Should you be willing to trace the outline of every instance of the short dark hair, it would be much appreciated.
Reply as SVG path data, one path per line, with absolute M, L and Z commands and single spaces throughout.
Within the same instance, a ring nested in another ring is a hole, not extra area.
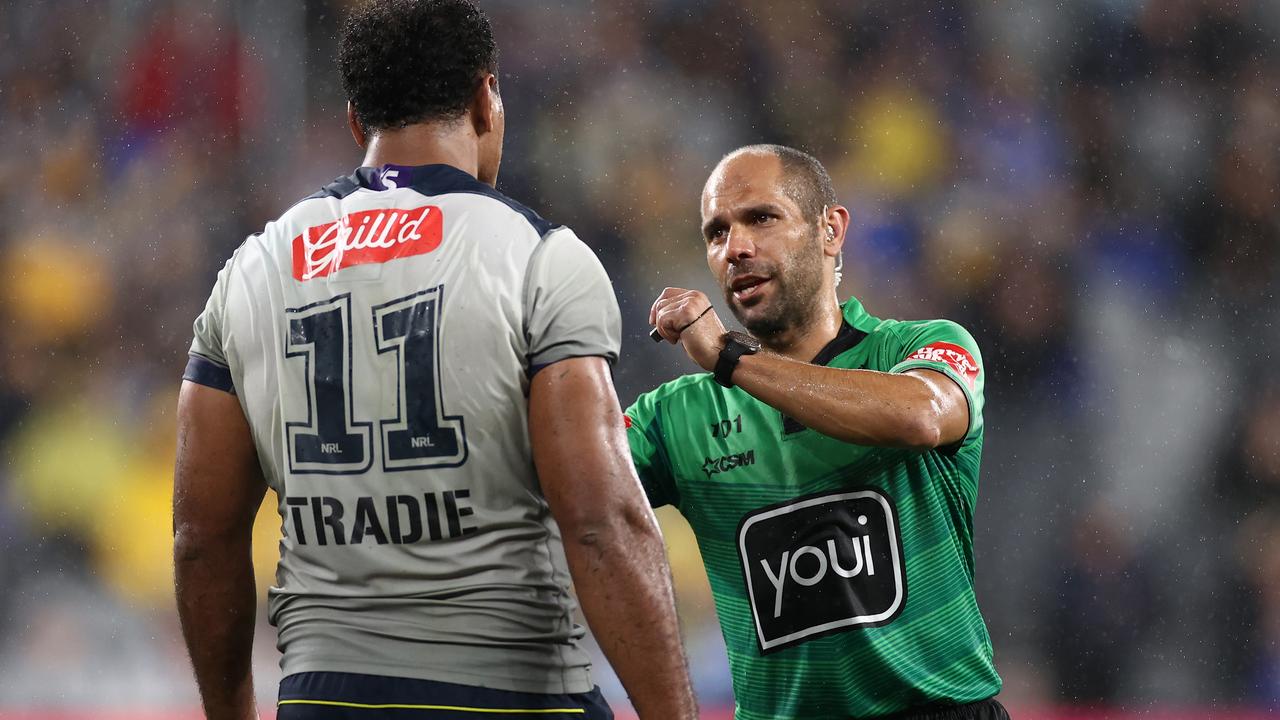
M 454 120 L 462 116 L 476 89 L 479 77 L 497 71 L 497 49 L 487 16 L 470 0 L 371 0 L 358 6 L 344 21 L 339 42 L 338 61 L 344 91 L 353 106 L 357 120 L 367 132 L 404 127 L 421 122 Z
M 823 215 L 824 208 L 829 208 L 837 204 L 836 194 L 830 177 L 820 161 L 810 154 L 791 147 L 775 144 L 756 144 L 742 147 L 732 152 L 727 157 L 743 153 L 760 153 L 774 155 L 781 163 L 785 181 L 787 194 L 800 208 L 805 218 L 811 221 L 819 221 Z

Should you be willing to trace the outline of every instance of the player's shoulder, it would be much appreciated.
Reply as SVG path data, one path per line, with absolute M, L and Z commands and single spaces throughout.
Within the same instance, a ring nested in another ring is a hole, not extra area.
M 233 276 L 240 277 L 257 269 L 263 263 L 262 232 L 256 232 L 247 236 L 225 259 L 219 274 L 219 283 L 230 283 Z

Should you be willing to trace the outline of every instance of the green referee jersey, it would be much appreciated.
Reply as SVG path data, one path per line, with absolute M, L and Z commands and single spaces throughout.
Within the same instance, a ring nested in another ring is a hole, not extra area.
M 991 643 L 974 596 L 972 527 L 983 438 L 983 369 L 978 347 L 968 332 L 952 321 L 887 321 L 870 316 L 855 298 L 843 305 L 844 327 L 813 362 L 833 367 L 898 373 L 917 368 L 937 370 L 959 384 L 969 403 L 969 429 L 960 444 L 928 452 L 854 445 L 814 432 L 738 388 L 724 389 L 708 374 L 686 375 L 641 396 L 627 411 L 628 435 L 637 471 L 654 506 L 676 505 L 698 538 L 728 651 L 739 719 L 874 717 L 932 703 L 965 703 L 994 696 L 1002 686 L 993 664 Z

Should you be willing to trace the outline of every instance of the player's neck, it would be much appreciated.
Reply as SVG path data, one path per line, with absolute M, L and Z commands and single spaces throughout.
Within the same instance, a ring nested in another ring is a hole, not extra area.
M 841 326 L 842 316 L 839 305 L 835 303 L 823 303 L 815 310 L 815 314 L 809 321 L 769 338 L 761 338 L 762 344 L 773 352 L 801 362 L 809 362 L 829 343 L 838 335 Z
M 366 153 L 362 165 L 370 167 L 378 167 L 388 164 L 411 166 L 437 164 L 450 165 L 476 177 L 478 172 L 478 154 L 477 139 L 467 123 L 421 123 L 394 130 L 382 130 L 368 139 Z

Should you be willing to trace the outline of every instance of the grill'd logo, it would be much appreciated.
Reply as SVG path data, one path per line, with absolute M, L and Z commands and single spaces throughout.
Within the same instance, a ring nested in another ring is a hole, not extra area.
M 351 213 L 333 222 L 311 227 L 292 241 L 292 261 L 293 278 L 302 281 L 327 276 L 342 269 L 360 264 L 381 263 L 394 259 L 429 253 L 440 245 L 442 238 L 442 213 L 438 207 L 429 205 L 411 209 L 377 209 Z
M 744 517 L 739 529 L 739 550 L 761 653 L 782 649 L 816 637 L 856 627 L 883 625 L 895 618 L 905 603 L 906 585 L 896 513 L 888 498 L 873 489 L 797 499 L 784 505 L 761 509 Z

